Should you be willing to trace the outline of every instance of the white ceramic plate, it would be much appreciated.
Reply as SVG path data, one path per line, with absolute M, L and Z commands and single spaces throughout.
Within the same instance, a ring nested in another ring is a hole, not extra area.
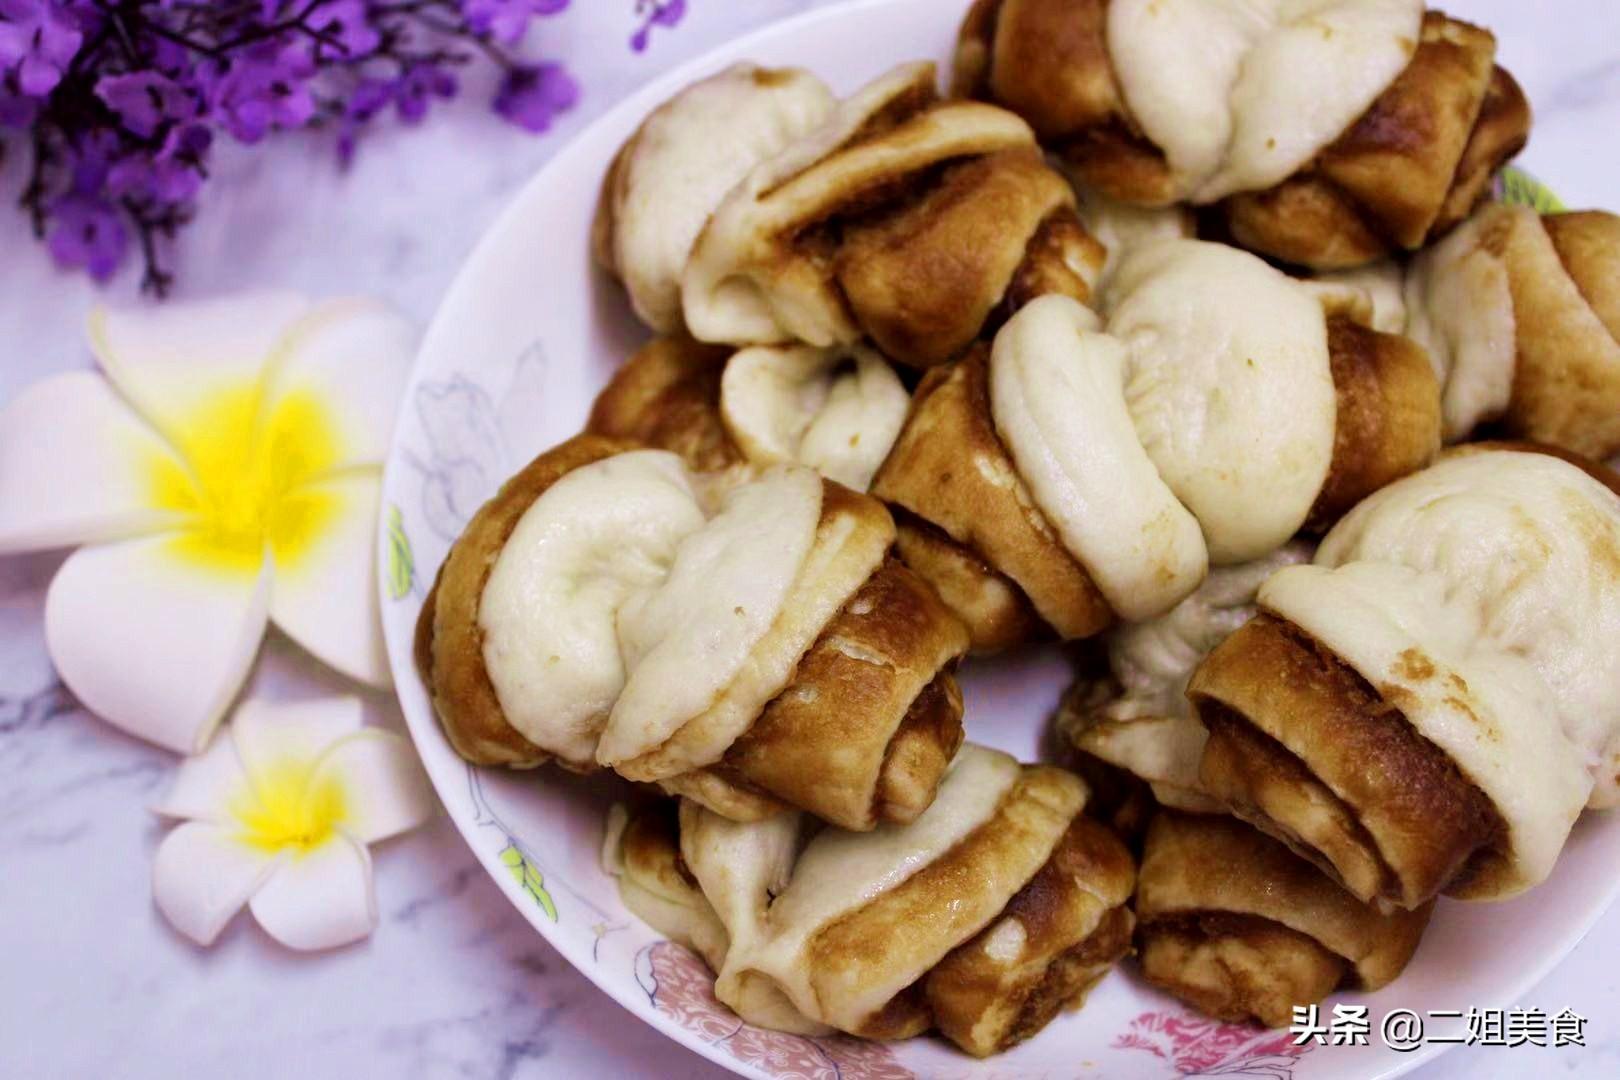
M 733 42 L 645 87 L 595 123 L 539 172 L 483 239 L 454 282 L 428 331 L 403 405 L 385 477 L 381 550 L 383 617 L 398 696 L 423 761 L 453 819 L 497 883 L 549 942 L 615 1000 L 673 1039 L 745 1076 L 833 1078 L 1244 1075 L 1273 1079 L 1393 1077 L 1441 1049 L 1433 1044 L 1403 1053 L 1378 1044 L 1377 1021 L 1391 1009 L 1448 1010 L 1510 1005 L 1572 949 L 1620 889 L 1620 815 L 1590 816 L 1577 827 L 1551 880 L 1523 899 L 1495 906 L 1443 902 L 1410 968 L 1394 985 L 1375 995 L 1334 999 L 1369 1004 L 1374 1034 L 1368 1047 L 1295 1047 L 1287 1034 L 1211 1022 L 1146 986 L 1126 966 L 1107 977 L 1079 1012 L 1062 1016 L 1036 1038 L 1004 1056 L 977 1064 L 934 1039 L 875 1045 L 842 1038 L 812 1040 L 750 1028 L 714 1001 L 704 966 L 627 914 L 597 860 L 607 795 L 599 786 L 551 769 L 524 774 L 468 768 L 444 740 L 410 656 L 413 627 L 427 587 L 450 544 L 474 510 L 532 455 L 580 430 L 592 399 L 617 364 L 645 337 L 618 288 L 589 263 L 588 236 L 598 184 L 614 151 L 648 111 L 683 85 L 741 59 L 811 68 L 845 94 L 899 61 L 931 56 L 945 69 L 965 0 L 866 0 L 790 19 Z M 1059 655 L 1049 650 L 1001 662 L 968 664 L 963 673 L 969 737 L 1032 758 L 1069 675 Z

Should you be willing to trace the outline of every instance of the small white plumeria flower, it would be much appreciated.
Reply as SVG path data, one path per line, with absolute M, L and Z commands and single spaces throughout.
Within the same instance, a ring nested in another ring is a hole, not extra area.
M 243 703 L 226 729 L 200 755 L 183 760 L 171 790 L 152 810 L 160 815 L 183 821 L 160 842 L 153 868 L 153 895 L 158 907 L 174 928 L 200 944 L 209 945 L 245 903 L 272 938 L 293 949 L 322 949 L 350 943 L 370 935 L 378 920 L 368 845 L 422 824 L 432 811 L 433 797 L 409 744 L 395 733 L 363 725 L 361 703 L 350 697 L 291 704 Z
M 211 301 L 118 311 L 96 308 L 89 320 L 89 339 L 104 373 L 68 372 L 29 386 L 0 411 L 0 553 L 84 545 L 67 559 L 50 586 L 45 620 L 49 650 L 62 679 L 87 707 L 130 733 L 185 754 L 202 749 L 245 679 L 270 620 L 329 666 L 371 685 L 389 683 L 372 574 L 381 466 L 415 338 L 408 324 L 380 304 L 355 300 L 315 303 L 293 293 L 261 293 Z

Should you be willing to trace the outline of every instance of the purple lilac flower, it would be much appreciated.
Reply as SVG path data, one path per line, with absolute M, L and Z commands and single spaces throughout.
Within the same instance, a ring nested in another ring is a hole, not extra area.
M 39 103 L 36 99 L 23 95 L 16 89 L 14 80 L 7 76 L 0 76 L 0 129 L 22 130 L 31 126 L 39 112 Z
M 150 67 L 175 79 L 189 82 L 196 63 L 195 55 L 183 45 L 171 38 L 154 36 L 149 39 L 150 57 Z
M 310 14 L 308 23 L 312 30 L 325 35 L 325 40 L 317 43 L 315 49 L 317 56 L 335 54 L 347 60 L 355 60 L 369 55 L 377 49 L 382 41 L 381 35 L 368 19 L 367 5 L 361 0 L 332 0 L 315 8 Z
M 41 97 L 51 92 L 58 84 L 83 42 L 83 36 L 67 9 L 69 5 L 48 3 L 44 0 L 0 0 L 0 60 L 0 68 L 16 70 L 18 86 L 22 93 L 34 97 Z
M 339 123 L 337 148 L 341 164 L 346 167 L 352 162 L 360 130 L 394 100 L 396 80 L 363 79 L 356 86 L 344 108 Z
M 637 52 L 643 52 L 647 47 L 652 29 L 656 26 L 674 28 L 686 14 L 686 0 L 638 0 L 637 8 L 638 12 L 646 12 L 646 19 L 630 39 L 631 48 Z
M 115 207 L 100 197 L 75 192 L 57 198 L 48 206 L 52 221 L 48 237 L 48 247 L 57 265 L 69 269 L 85 269 L 96 281 L 105 281 L 112 276 L 124 257 L 128 236 L 123 220 Z
M 315 115 L 316 105 L 308 81 L 317 68 L 305 51 L 286 45 L 268 43 L 252 47 L 237 59 L 217 62 L 204 69 L 203 80 L 217 119 L 240 143 L 255 144 L 273 129 L 294 129 L 304 126 Z
M 502 74 L 492 106 L 504 118 L 528 131 L 543 131 L 577 98 L 578 88 L 559 64 L 524 59 L 515 51 L 535 19 L 565 10 L 569 0 L 251 0 L 245 3 L 163 0 L 0 0 L 0 154 L 11 139 L 25 139 L 32 152 L 20 202 L 56 261 L 104 280 L 137 245 L 146 266 L 145 285 L 161 292 L 171 275 L 163 265 L 173 236 L 191 217 L 215 140 L 225 133 L 244 143 L 260 142 L 275 132 L 323 127 L 332 131 L 340 162 L 350 161 L 362 132 L 388 111 L 408 125 L 421 121 L 435 101 L 457 93 L 459 66 L 478 60 L 492 62 Z M 649 25 L 673 25 L 685 10 L 684 0 L 634 0 Z
M 459 86 L 452 73 L 436 65 L 423 63 L 414 66 L 394 85 L 393 94 L 398 115 L 406 124 L 415 124 L 424 118 L 432 97 L 445 99 L 454 96 Z
M 153 136 L 163 123 L 170 120 L 188 121 L 197 114 L 198 104 L 193 94 L 160 72 L 151 70 L 103 76 L 95 85 L 96 94 L 120 119 L 128 130 L 142 137 Z
M 121 197 L 126 195 L 160 203 L 182 204 L 195 197 L 205 176 L 206 161 L 213 137 L 209 129 L 200 124 L 184 124 L 172 128 L 158 151 L 149 157 L 138 154 L 128 155 L 115 162 L 108 172 L 106 187 L 111 194 Z
M 501 115 L 516 125 L 535 133 L 548 130 L 556 114 L 572 106 L 578 98 L 578 84 L 558 65 L 551 62 L 535 65 L 520 65 L 509 70 L 495 98 L 494 108 Z

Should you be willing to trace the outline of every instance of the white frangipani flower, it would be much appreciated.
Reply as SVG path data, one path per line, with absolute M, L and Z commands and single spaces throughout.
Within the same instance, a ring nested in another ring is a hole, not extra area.
M 169 794 L 152 809 L 158 814 L 183 821 L 162 840 L 154 860 L 153 893 L 157 906 L 176 929 L 200 944 L 209 945 L 245 903 L 272 938 L 293 949 L 322 949 L 350 943 L 370 934 L 378 922 L 368 845 L 422 824 L 432 811 L 433 795 L 408 743 L 396 733 L 363 725 L 361 703 L 353 697 L 290 704 L 244 702 L 229 725 L 200 755 L 183 760 Z
M 135 735 L 183 753 L 200 751 L 237 694 L 270 621 L 335 670 L 375 686 L 389 682 L 372 574 L 381 467 L 415 340 L 409 325 L 380 304 L 353 300 L 317 303 L 292 293 L 261 293 L 205 302 L 118 311 L 97 308 L 89 319 L 89 339 L 104 373 L 68 372 L 29 386 L 0 412 L 0 553 L 84 545 L 63 564 L 47 594 L 46 629 L 50 653 L 63 680 L 88 708 Z

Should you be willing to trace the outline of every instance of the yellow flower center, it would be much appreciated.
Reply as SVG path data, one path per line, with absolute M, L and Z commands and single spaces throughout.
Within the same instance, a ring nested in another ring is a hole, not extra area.
M 289 392 L 270 406 L 260 385 L 256 383 L 212 394 L 178 423 L 181 463 L 167 457 L 154 457 L 147 468 L 149 490 L 155 505 L 184 514 L 188 525 L 175 540 L 175 550 L 190 561 L 224 569 L 257 571 L 268 549 L 280 565 L 294 562 L 309 550 L 339 509 L 337 494 L 311 485 L 338 464 L 340 457 L 337 429 L 324 402 L 308 392 Z
M 267 852 L 277 852 L 290 848 L 302 853 L 319 846 L 331 838 L 345 815 L 344 790 L 334 776 L 314 780 L 312 762 L 282 761 L 260 775 L 257 787 L 248 786 L 231 802 L 230 811 L 240 826 L 242 841 Z

